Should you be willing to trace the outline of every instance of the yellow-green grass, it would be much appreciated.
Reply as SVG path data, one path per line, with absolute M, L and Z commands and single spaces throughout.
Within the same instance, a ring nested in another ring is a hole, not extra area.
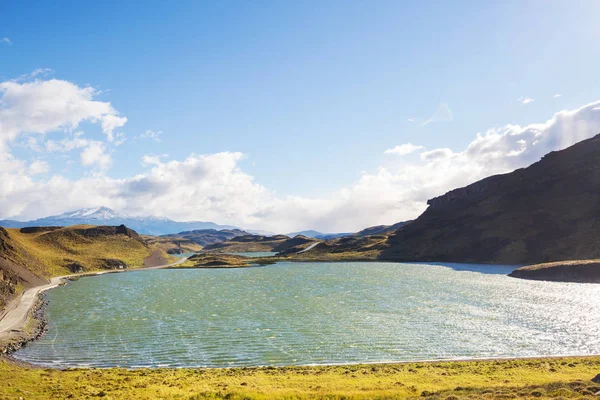
M 174 253 L 177 251 L 181 250 L 181 252 L 188 253 L 200 252 L 204 247 L 188 239 L 181 237 L 164 237 L 145 235 L 141 235 L 144 240 L 150 245 L 160 249 L 168 253 Z
M 44 231 L 32 233 L 23 233 L 18 229 L 7 229 L 11 239 L 15 241 L 24 252 L 15 256 L 24 258 L 20 262 L 33 272 L 46 277 L 63 275 L 71 272 L 65 266 L 71 262 L 76 262 L 86 267 L 86 270 L 95 270 L 101 268 L 103 259 L 118 259 L 123 261 L 130 267 L 141 267 L 145 257 L 149 256 L 153 250 L 134 238 L 130 238 L 125 235 L 107 235 L 90 238 L 80 235 L 74 234 L 74 229 L 84 229 L 93 227 L 81 225 L 81 226 L 63 228 L 50 232 Z
M 219 253 L 202 253 L 192 256 L 182 263 L 170 268 L 233 268 L 254 266 L 258 264 L 261 265 L 271 264 L 279 260 L 277 259 L 271 259 L 271 257 L 259 258 L 254 258 L 242 256 Z
M 140 399 L 312 399 L 318 398 L 346 399 L 428 398 L 432 399 L 491 398 L 597 398 L 592 395 L 600 389 L 600 385 L 590 381 L 600 370 L 600 357 L 506 360 L 334 366 L 262 368 L 202 369 L 80 369 L 63 371 L 22 366 L 6 361 L 0 361 L 0 398 L 49 399 L 75 398 Z

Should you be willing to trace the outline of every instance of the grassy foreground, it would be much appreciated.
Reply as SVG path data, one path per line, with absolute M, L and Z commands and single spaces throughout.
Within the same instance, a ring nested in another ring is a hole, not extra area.
M 600 372 L 600 357 L 563 358 L 421 363 L 308 367 L 206 369 L 97 369 L 59 370 L 23 367 L 5 360 L 0 360 L 0 398 L 46 399 L 81 398 L 132 399 L 312 399 L 318 398 L 337 399 L 376 399 L 399 398 L 458 399 L 559 398 L 599 398 L 594 394 L 600 391 L 600 385 L 590 380 Z

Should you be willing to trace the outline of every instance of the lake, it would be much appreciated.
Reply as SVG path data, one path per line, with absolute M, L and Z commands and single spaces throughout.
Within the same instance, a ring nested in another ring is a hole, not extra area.
M 232 269 L 184 269 L 139 271 L 83 278 L 47 293 L 49 328 L 44 337 L 13 354 L 16 358 L 45 366 L 207 367 L 326 364 L 469 358 L 600 354 L 600 285 L 528 281 L 505 277 L 514 267 L 458 264 L 408 264 L 377 262 L 345 262 L 341 263 L 280 263 L 264 267 Z

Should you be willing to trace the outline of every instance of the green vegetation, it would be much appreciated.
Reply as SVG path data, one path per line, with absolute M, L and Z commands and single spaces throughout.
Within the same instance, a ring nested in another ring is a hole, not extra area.
M 149 246 L 153 246 L 169 254 L 195 253 L 201 251 L 204 247 L 191 240 L 181 236 L 170 235 L 168 236 L 157 236 L 141 235 L 141 236 Z
M 49 277 L 108 269 L 133 268 L 163 264 L 173 258 L 154 245 L 149 245 L 134 231 L 122 226 L 98 226 L 80 225 L 68 227 L 38 227 L 15 229 L 0 228 L 0 308 L 4 307 L 8 300 L 24 289 L 46 283 Z
M 136 233 L 126 228 L 120 233 L 115 227 L 97 227 L 80 225 L 52 230 L 46 230 L 8 229 L 9 236 L 46 267 L 46 271 L 31 271 L 47 277 L 67 274 L 73 271 L 68 267 L 76 263 L 80 265 L 84 271 L 88 271 L 102 269 L 108 267 L 106 260 L 118 260 L 133 268 L 143 266 L 145 258 L 149 256 L 152 251 Z M 32 264 L 25 263 L 29 268 Z
M 0 361 L 0 397 L 7 398 L 44 399 L 57 398 L 155 399 L 313 399 L 317 398 L 338 399 L 386 399 L 391 398 L 468 399 L 598 398 L 593 395 L 600 390 L 600 385 L 590 381 L 600 370 L 600 357 L 565 358 L 388 364 L 306 367 L 206 369 L 91 369 L 59 370 L 23 367 L 7 361 Z
M 261 258 L 254 258 L 242 256 L 218 253 L 201 253 L 190 257 L 183 263 L 169 268 L 235 268 L 271 264 L 277 261 L 277 259 L 273 260 L 269 257 Z

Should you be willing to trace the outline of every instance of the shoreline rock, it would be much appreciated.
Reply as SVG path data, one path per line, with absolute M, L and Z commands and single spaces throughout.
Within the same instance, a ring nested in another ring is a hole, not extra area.
M 600 283 L 600 260 L 576 260 L 574 261 L 567 261 L 537 264 L 518 268 L 508 275 L 515 278 L 534 280 L 581 283 Z

